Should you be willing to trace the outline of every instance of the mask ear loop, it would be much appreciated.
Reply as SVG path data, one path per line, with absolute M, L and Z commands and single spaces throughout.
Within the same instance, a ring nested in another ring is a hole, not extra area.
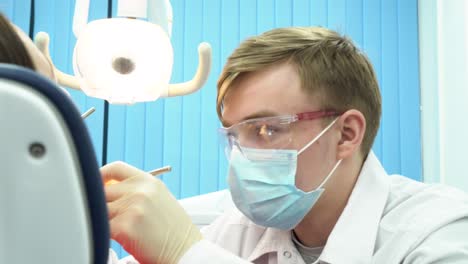
M 315 142 L 325 133 L 335 124 L 339 117 L 337 117 L 324 129 L 323 129 L 321 133 L 320 133 L 313 139 L 301 149 L 298 153 L 298 155 L 304 151 L 311 145 Z M 316 189 L 321 189 L 326 183 L 333 174 L 338 167 L 342 161 L 342 159 L 340 159 L 335 165 L 330 172 L 326 177 L 324 180 Z
M 338 160 L 338 161 L 330 172 L 324 180 L 316 189 L 321 189 L 326 183 L 333 174 L 338 167 L 342 161 L 342 159 Z
M 302 153 L 304 151 L 314 143 L 325 133 L 335 124 L 339 117 L 337 117 L 321 132 L 313 139 L 301 149 L 298 151 L 298 155 Z

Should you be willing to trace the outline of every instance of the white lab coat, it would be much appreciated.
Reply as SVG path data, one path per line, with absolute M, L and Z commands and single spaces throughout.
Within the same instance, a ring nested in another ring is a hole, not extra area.
M 455 264 L 468 263 L 468 195 L 453 188 L 439 185 L 426 185 L 401 176 L 388 176 L 374 154 L 370 152 L 353 191 L 343 212 L 329 237 L 320 259 L 322 263 L 342 264 L 383 263 L 423 264 L 436 263 L 448 263 Z M 180 264 L 207 263 L 247 263 L 252 262 L 258 264 L 295 263 L 300 264 L 304 263 L 291 240 L 291 232 L 257 226 L 234 208 L 226 212 L 209 226 L 202 229 L 205 239 L 194 246 L 182 257 Z M 181 202 L 192 204 L 198 199 L 206 200 L 208 196 L 189 199 Z M 136 263 L 134 259 L 128 258 L 120 261 L 125 264 Z M 208 210 L 219 210 L 219 202 L 213 200 L 215 207 Z

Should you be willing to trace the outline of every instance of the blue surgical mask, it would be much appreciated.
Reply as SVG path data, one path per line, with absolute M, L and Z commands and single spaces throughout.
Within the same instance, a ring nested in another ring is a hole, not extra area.
M 311 209 L 324 191 L 322 187 L 334 172 L 342 160 L 338 161 L 323 182 L 314 190 L 306 193 L 295 186 L 295 178 L 297 167 L 297 161 L 298 155 L 319 139 L 337 120 L 336 118 L 332 123 L 300 150 L 270 149 L 262 149 L 242 148 L 242 152 L 239 148 L 233 148 L 230 154 L 230 158 L 228 182 L 232 198 L 236 206 L 245 216 L 258 225 L 286 230 L 293 229 L 305 216 Z

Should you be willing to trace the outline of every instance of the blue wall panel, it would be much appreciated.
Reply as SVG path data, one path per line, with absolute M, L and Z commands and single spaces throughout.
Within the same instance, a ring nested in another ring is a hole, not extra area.
M 180 167 L 181 169 L 181 197 L 193 196 L 200 194 L 200 163 L 201 141 L 202 136 L 201 131 L 201 91 L 182 97 L 183 104 L 182 115 L 182 132 L 181 141 L 183 148 Z M 183 80 L 190 80 L 196 71 L 198 65 L 197 48 L 198 44 L 202 41 L 203 29 L 203 5 L 198 1 L 186 1 L 184 11 L 184 33 L 183 52 L 184 56 L 183 71 Z M 216 138 L 211 137 L 206 139 L 216 141 Z M 205 85 L 204 89 L 208 88 Z
M 256 16 L 257 22 L 257 34 L 267 31 L 274 28 L 276 19 L 275 18 L 275 1 L 269 0 L 257 0 L 257 12 Z M 233 52 L 231 51 L 233 50 L 229 51 L 227 52 Z
M 363 46 L 363 33 L 364 35 L 363 28 L 363 0 L 346 0 L 346 8 L 345 13 L 347 14 L 345 18 L 345 29 L 346 35 L 350 37 L 361 50 Z
M 309 16 L 310 21 L 310 25 L 315 26 L 319 26 L 326 27 L 328 23 L 328 1 L 326 0 L 311 0 L 310 3 L 310 18 Z
M 274 3 L 273 8 L 274 6 L 275 11 L 274 15 L 275 27 L 287 27 L 292 25 L 293 17 L 293 5 L 294 1 L 288 0 L 275 0 Z M 302 16 L 306 18 L 309 16 Z
M 239 40 L 242 41 L 249 37 L 253 36 L 257 34 L 257 2 L 250 0 L 240 0 L 240 5 L 239 9 L 240 15 L 243 18 L 239 20 Z M 229 54 L 235 48 L 234 44 L 231 50 L 225 50 L 225 53 Z M 221 69 L 225 62 L 224 59 L 221 63 L 220 67 Z M 220 30 L 225 31 L 224 27 Z
M 0 11 L 8 18 L 25 32 L 29 34 L 30 25 L 31 9 L 31 0 L 0 0 Z
M 219 49 L 213 49 L 213 59 L 212 63 L 213 70 L 205 86 L 201 91 L 201 112 L 200 129 L 201 135 L 200 146 L 200 193 L 205 193 L 218 190 L 219 181 L 218 176 L 219 165 L 218 161 L 219 153 L 217 129 L 219 125 L 216 112 L 212 110 L 216 108 L 216 77 L 220 72 L 221 65 Z M 221 29 L 221 15 L 219 12 L 221 4 L 218 0 L 205 0 L 203 3 L 203 31 L 202 40 L 208 42 L 215 47 L 219 47 L 220 43 L 220 38 L 219 33 Z
M 234 0 L 230 1 L 221 1 L 220 11 L 221 17 L 221 29 L 219 33 L 220 35 L 220 57 L 212 59 L 220 61 L 220 69 L 222 68 L 231 52 L 236 48 L 241 39 L 245 39 L 249 35 L 243 35 L 241 38 L 241 25 L 243 25 L 242 33 L 245 34 L 247 31 L 245 27 L 249 28 L 248 24 L 242 22 L 247 15 L 254 15 L 250 18 L 245 18 L 250 22 L 252 18 L 257 19 L 257 15 L 257 13 L 252 14 L 251 12 L 255 9 L 258 13 L 258 4 L 253 1 L 243 1 Z M 226 182 L 227 162 L 226 162 L 224 149 L 220 148 L 218 149 L 219 163 L 219 171 L 217 176 L 218 180 L 218 188 L 221 189 L 227 186 Z M 246 14 L 239 12 L 246 11 L 250 6 L 253 9 Z M 257 25 L 257 20 L 254 21 L 256 22 L 250 25 L 251 30 L 257 29 L 251 27 Z M 216 88 L 212 91 L 216 93 Z M 214 107 L 212 111 L 216 111 Z M 242 3 L 242 10 L 241 7 L 241 1 Z
M 346 12 L 346 1 L 344 0 L 329 0 L 328 3 L 328 9 L 327 7 L 328 16 L 327 27 L 328 27 L 335 30 L 340 33 L 345 33 L 345 23 L 347 15 Z M 348 14 L 352 17 L 354 17 L 354 14 Z
M 1 0 L 0 3 L 0 10 L 2 13 L 4 15 L 9 19 L 14 22 L 18 24 L 17 18 L 15 22 L 14 9 L 14 4 L 13 0 Z M 30 16 L 29 15 L 24 17 L 21 20 L 22 23 L 26 23 L 29 22 L 29 18 Z M 28 30 L 28 27 L 23 27 L 22 26 L 23 30 Z M 21 5 L 22 4 L 27 1 L 21 1 Z M 30 8 L 28 8 L 29 13 L 30 12 Z M 30 23 L 26 24 L 29 25 L 29 24 Z
M 399 67 L 398 52 L 398 14 L 396 1 L 383 1 L 381 8 L 386 11 L 382 13 L 381 19 L 382 23 L 382 36 L 381 45 L 382 51 L 381 58 L 382 72 L 381 81 L 382 97 L 384 98 L 383 105 L 381 132 L 385 142 L 400 142 L 400 134 L 394 132 L 399 131 L 400 121 L 399 108 L 394 106 L 399 106 L 398 71 Z M 399 157 L 400 149 L 400 144 L 385 144 L 382 150 L 381 159 L 384 164 L 388 164 L 386 169 L 390 171 L 400 171 L 400 161 Z
M 379 84 L 381 84 L 382 68 L 381 58 L 382 54 L 381 37 L 382 39 L 381 30 L 381 6 L 380 1 L 372 0 L 363 0 L 363 38 L 362 47 L 371 61 L 373 65 L 379 81 Z M 378 157 L 382 158 L 382 147 L 383 143 L 382 132 L 382 125 L 375 140 L 374 144 L 373 149 Z
M 165 113 L 163 126 L 164 130 L 164 146 L 163 159 L 164 163 L 172 166 L 173 170 L 170 174 L 163 178 L 176 197 L 180 197 L 181 170 L 182 142 L 181 138 L 182 134 L 182 110 L 183 99 L 180 97 L 165 99 Z M 183 0 L 172 1 L 174 13 L 174 21 L 176 22 L 173 26 L 172 39 L 174 50 L 174 65 L 171 82 L 176 83 L 184 81 L 183 75 L 184 65 L 184 46 L 185 8 L 185 4 Z M 196 171 L 193 177 L 196 177 Z
M 310 26 L 310 7 L 311 1 L 309 0 L 293 0 L 292 2 L 291 0 L 292 10 L 292 24 L 289 26 Z
M 418 5 L 417 1 L 398 0 L 398 23 L 399 75 L 398 81 L 400 94 L 398 107 L 400 111 L 400 124 L 399 131 L 392 131 L 400 135 L 400 146 L 401 150 L 398 156 L 401 162 L 401 173 L 417 180 L 422 180 L 421 130 L 420 117 L 420 103 L 419 60 L 418 25 Z M 389 139 L 387 144 L 393 144 Z
M 199 174 L 200 193 L 205 193 L 218 190 L 219 178 L 218 179 L 220 165 L 219 160 L 224 161 L 223 152 L 219 152 L 217 129 L 220 126 L 215 109 L 216 103 L 216 86 L 217 76 L 219 76 L 222 63 L 220 59 L 220 45 L 221 41 L 219 32 L 221 32 L 221 15 L 219 11 L 221 6 L 220 0 L 203 0 L 203 18 L 202 23 L 203 27 L 202 34 L 202 40 L 208 42 L 212 47 L 213 56 L 212 67 L 212 71 L 206 85 L 201 91 L 201 109 L 200 130 L 201 134 L 200 145 L 200 176 Z

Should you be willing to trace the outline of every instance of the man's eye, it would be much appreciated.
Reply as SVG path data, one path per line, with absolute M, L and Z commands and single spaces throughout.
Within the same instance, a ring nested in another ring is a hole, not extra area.
M 258 130 L 258 135 L 265 137 L 269 137 L 274 135 L 276 131 L 277 130 L 273 127 L 266 125 L 262 125 Z

